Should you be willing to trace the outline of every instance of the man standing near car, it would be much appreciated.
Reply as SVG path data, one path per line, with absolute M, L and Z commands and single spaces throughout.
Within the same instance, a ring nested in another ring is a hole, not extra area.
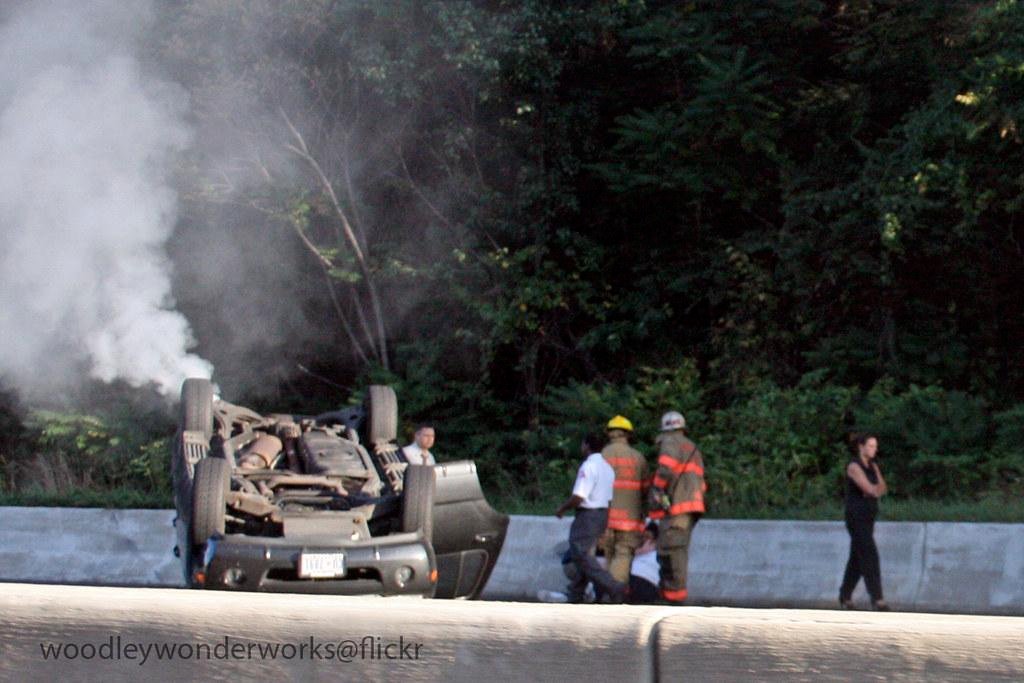
M 633 432 L 633 424 L 623 415 L 616 415 L 605 425 L 609 443 L 602 451 L 602 455 L 615 471 L 613 496 L 609 509 L 608 530 L 604 544 L 609 571 L 616 580 L 622 582 L 629 582 L 631 564 L 636 550 L 641 544 L 645 527 L 643 505 L 648 476 L 648 465 L 643 455 L 629 445 L 629 437 Z
M 436 464 L 434 456 L 429 450 L 434 445 L 435 437 L 435 430 L 433 424 L 429 423 L 421 423 L 417 428 L 414 437 L 414 441 L 402 449 L 406 459 L 410 465 L 432 465 Z
M 686 436 L 684 416 L 676 411 L 668 411 L 661 418 L 661 433 L 656 441 L 659 455 L 658 468 L 652 481 L 650 492 L 650 518 L 661 520 L 658 541 L 658 561 L 660 566 L 662 598 L 671 604 L 683 604 L 687 597 L 687 576 L 688 548 L 693 528 L 705 511 L 704 494 L 706 489 L 702 455 L 696 444 Z
M 600 453 L 604 441 L 598 434 L 586 435 L 581 445 L 581 454 L 586 458 L 579 468 L 571 496 L 554 513 L 560 519 L 569 509 L 575 509 L 576 513 L 569 534 L 569 548 L 570 558 L 576 569 L 567 590 L 569 603 L 579 603 L 583 601 L 587 583 L 593 582 L 597 593 L 614 603 L 623 603 L 627 594 L 627 584 L 617 581 L 598 562 L 595 556 L 596 546 L 606 529 L 608 521 L 608 506 L 613 494 L 614 471 Z

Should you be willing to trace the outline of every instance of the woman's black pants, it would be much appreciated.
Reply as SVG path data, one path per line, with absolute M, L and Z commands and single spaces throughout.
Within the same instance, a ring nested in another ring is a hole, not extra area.
M 850 552 L 840 590 L 840 600 L 849 600 L 858 581 L 863 577 L 869 594 L 873 601 L 882 600 L 883 596 L 881 584 L 879 555 L 873 536 L 875 517 L 867 511 L 846 511 L 846 526 L 851 538 Z

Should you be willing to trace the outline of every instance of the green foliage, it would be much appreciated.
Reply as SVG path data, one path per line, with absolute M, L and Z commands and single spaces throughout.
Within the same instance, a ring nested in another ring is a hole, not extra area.
M 836 498 L 841 490 L 842 473 L 847 461 L 844 445 L 844 418 L 855 400 L 856 392 L 852 389 L 808 382 L 791 389 L 782 389 L 769 384 L 763 386 L 752 397 L 715 412 L 711 428 L 706 435 L 697 434 L 699 445 L 704 453 L 709 485 L 707 497 L 712 512 L 719 503 L 725 509 L 762 509 L 766 511 L 812 505 Z
M 22 410 L 14 394 L 0 388 L 0 492 L 7 490 L 11 484 L 10 470 L 15 462 L 24 455 L 24 437 L 25 431 L 21 414 Z
M 1024 404 L 1017 404 L 1011 408 L 993 415 L 994 429 L 994 436 L 989 463 L 996 486 L 1002 491 L 1019 496 L 1024 490 Z
M 8 493 L 0 492 L 0 506 L 59 507 L 103 508 L 112 509 L 168 509 L 174 506 L 173 496 L 169 489 L 157 491 L 144 491 L 137 488 L 121 488 L 105 490 L 98 490 L 94 488 L 77 488 L 60 491 L 50 491 L 36 486 Z
M 245 150 L 225 163 L 259 176 L 262 187 L 227 199 L 249 207 L 252 231 L 285 230 L 307 258 L 308 271 L 294 275 L 296 316 L 321 322 L 317 343 L 290 352 L 275 382 L 279 395 L 253 397 L 272 409 L 330 404 L 373 379 L 398 387 L 405 439 L 416 421 L 434 420 L 441 457 L 473 457 L 487 486 L 512 506 L 563 495 L 575 469 L 577 439 L 620 411 L 633 419 L 646 450 L 660 412 L 671 406 L 683 410 L 708 460 L 712 513 L 810 509 L 840 495 L 846 432 L 858 427 L 877 431 L 894 496 L 971 500 L 985 492 L 1012 497 L 1024 481 L 1024 344 L 1024 230 L 1018 215 L 1024 203 L 1024 7 L 1022 3 L 772 0 L 517 2 L 263 2 L 188 0 L 163 6 L 155 49 L 194 103 L 197 144 L 180 177 L 193 203 L 182 208 L 187 222 L 202 222 L 227 186 L 220 174 L 192 173 L 219 150 Z M 15 409 L 1 413 L 3 487 L 16 489 L 44 449 L 71 485 L 162 487 L 161 429 L 134 429 L 115 415 L 38 415 L 26 434 Z M 301 131 L 365 248 L 365 272 L 340 234 L 334 201 L 313 173 L 297 174 L 281 109 Z M 370 279 L 379 290 L 389 348 L 380 351 L 368 303 Z M 293 358 L 321 376 L 288 376 Z M 220 343 L 223 327 L 196 331 Z
M 992 495 L 969 501 L 951 501 L 943 499 L 886 498 L 880 507 L 882 519 L 889 521 L 1012 523 L 1024 523 L 1024 501 L 1017 497 L 1007 497 Z M 843 519 L 843 505 L 835 501 L 825 501 L 789 508 L 744 507 L 736 505 L 719 507 L 718 517 L 754 519 L 817 520 L 832 520 L 839 521 Z
M 368 339 L 376 335 L 363 290 L 371 277 L 380 289 L 390 354 L 430 329 L 445 353 L 422 358 L 447 382 L 481 384 L 520 428 L 537 429 L 547 390 L 570 384 L 627 383 L 641 366 L 668 366 L 679 357 L 696 358 L 715 408 L 749 396 L 763 381 L 790 388 L 805 373 L 824 369 L 835 383 L 867 388 L 886 375 L 900 387 L 944 385 L 1008 406 L 1024 391 L 1024 307 L 1014 292 L 1024 285 L 1016 211 L 1024 202 L 1024 166 L 1019 153 L 1024 22 L 1020 4 L 775 1 L 512 3 L 428 2 L 243 3 L 190 0 L 170 9 L 162 50 L 194 97 L 202 139 L 257 151 L 268 186 L 255 203 L 314 246 L 308 288 L 332 286 L 319 313 L 348 320 L 354 335 L 327 329 L 324 347 L 346 347 L 326 362 L 331 377 L 351 378 L 389 359 Z M 314 153 L 366 247 L 369 276 L 357 268 L 324 188 L 276 169 L 290 137 L 275 111 L 282 102 Z M 259 105 L 232 110 L 226 92 L 238 90 Z
M 46 490 L 81 489 L 108 490 L 126 488 L 149 493 L 157 493 L 170 490 L 169 441 L 167 431 L 173 428 L 163 415 L 84 414 L 68 412 L 34 411 L 26 419 L 27 437 L 36 456 L 32 459 L 25 458 L 19 465 L 20 490 L 29 490 L 34 484 Z
M 683 411 L 690 425 L 701 426 L 704 421 L 702 396 L 695 363 L 688 359 L 671 368 L 657 368 L 641 367 L 633 379 L 622 384 L 595 383 L 591 384 L 573 383 L 565 386 L 552 388 L 541 400 L 542 421 L 537 429 L 521 432 L 516 448 L 541 462 L 536 471 L 537 493 L 553 490 L 569 491 L 580 460 L 579 448 L 582 437 L 589 432 L 601 432 L 609 419 L 619 413 L 632 421 L 635 431 L 634 446 L 652 456 L 651 447 L 663 413 L 670 408 Z
M 882 382 L 870 391 L 855 412 L 858 427 L 878 434 L 883 461 L 892 489 L 908 496 L 943 497 L 953 499 L 972 498 L 990 482 L 992 474 L 987 454 L 989 421 L 984 401 L 957 391 L 948 391 L 936 386 L 920 387 L 912 385 L 904 392 L 894 392 L 892 382 Z
M 661 415 L 667 410 L 676 409 L 685 412 L 691 425 L 701 425 L 703 421 L 703 401 L 695 361 L 686 358 L 678 366 L 670 368 L 640 367 L 632 380 L 619 385 L 604 383 L 585 384 L 575 383 L 552 389 L 542 400 L 544 419 L 543 428 L 536 435 L 539 447 L 550 452 L 567 451 L 574 457 L 580 438 L 589 431 L 599 430 L 612 416 L 619 414 L 626 416 L 633 422 L 637 441 L 641 444 L 651 443 L 657 433 Z

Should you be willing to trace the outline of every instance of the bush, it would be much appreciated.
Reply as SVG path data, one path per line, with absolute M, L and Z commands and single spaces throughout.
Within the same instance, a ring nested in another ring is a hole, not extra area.
M 704 424 L 703 398 L 699 384 L 699 377 L 694 363 L 688 360 L 676 368 L 642 368 L 635 379 L 620 386 L 604 383 L 586 384 L 574 383 L 550 390 L 541 400 L 542 423 L 539 430 L 530 437 L 532 449 L 542 452 L 571 452 L 574 461 L 580 438 L 587 432 L 602 431 L 608 420 L 618 414 L 624 415 L 634 424 L 636 446 L 642 450 L 652 443 L 659 429 L 661 415 L 668 410 L 678 410 L 684 414 L 690 427 Z
M 8 490 L 13 483 L 11 475 L 17 461 L 24 456 L 25 429 L 23 423 L 22 409 L 14 394 L 0 386 L 0 492 Z
M 836 500 L 841 490 L 842 472 L 847 460 L 843 441 L 845 419 L 855 398 L 855 389 L 826 385 L 818 386 L 812 377 L 793 389 L 782 389 L 767 383 L 750 398 L 715 412 L 710 431 L 703 438 L 699 433 L 695 435 L 705 457 L 709 488 L 708 499 L 709 510 L 737 508 L 766 510 L 819 505 L 824 501 Z
M 670 409 L 682 411 L 690 425 L 703 425 L 705 420 L 698 372 L 693 361 L 688 360 L 673 368 L 641 368 L 635 379 L 620 386 L 603 383 L 584 384 L 574 383 L 550 390 L 541 400 L 542 420 L 538 430 L 521 432 L 520 447 L 523 452 L 543 460 L 543 466 L 534 470 L 533 474 L 541 486 L 536 494 L 541 495 L 552 487 L 568 496 L 580 461 L 579 445 L 582 436 L 588 432 L 601 432 L 610 418 L 618 414 L 626 416 L 634 425 L 634 447 L 652 457 L 652 443 L 658 432 L 661 414 Z
M 956 391 L 949 391 L 937 386 L 920 387 L 913 385 L 898 394 L 890 381 L 882 381 L 872 388 L 855 411 L 858 428 L 878 434 L 880 459 L 891 489 L 900 496 L 909 497 L 964 499 L 978 493 L 990 483 L 991 469 L 987 453 L 989 424 L 984 400 Z
M 25 490 L 36 487 L 45 491 L 133 489 L 144 493 L 157 493 L 171 490 L 169 432 L 174 429 L 165 416 L 153 414 L 127 415 L 101 415 L 48 411 L 34 411 L 26 421 L 26 439 L 32 446 L 30 456 L 22 458 L 14 469 L 18 489 Z
M 1018 404 L 1009 409 L 993 415 L 994 437 L 989 462 L 990 476 L 995 486 L 1004 492 L 1019 495 L 1024 493 L 1024 404 Z
M 617 386 L 605 382 L 575 383 L 552 388 L 540 398 L 540 424 L 534 429 L 524 429 L 511 412 L 509 404 L 496 399 L 483 384 L 452 383 L 440 384 L 412 368 L 402 377 L 378 371 L 371 375 L 373 381 L 394 384 L 407 437 L 411 435 L 411 425 L 424 418 L 437 422 L 438 440 L 435 450 L 443 459 L 471 459 L 476 462 L 482 483 L 499 506 L 516 509 L 522 501 L 550 501 L 568 495 L 580 461 L 579 442 L 586 432 L 600 431 L 614 414 L 625 414 L 636 426 L 636 446 L 642 451 L 650 448 L 663 411 L 674 408 L 684 413 L 690 424 L 702 425 L 704 421 L 703 400 L 695 363 L 690 359 L 673 368 L 640 368 L 632 380 Z
M 426 416 L 437 421 L 441 457 L 475 459 L 487 494 L 504 509 L 545 509 L 568 495 L 579 461 L 578 443 L 584 432 L 600 430 L 611 416 L 622 413 L 635 423 L 637 448 L 654 464 L 653 442 L 662 412 L 673 407 L 684 413 L 693 437 L 703 452 L 708 473 L 708 511 L 715 516 L 733 514 L 771 516 L 777 511 L 818 510 L 824 505 L 841 511 L 844 471 L 850 456 L 847 435 L 856 430 L 872 431 L 879 436 L 881 460 L 893 497 L 956 500 L 974 499 L 988 492 L 1007 494 L 1018 490 L 1024 479 L 1024 404 L 990 417 L 984 400 L 936 386 L 898 388 L 890 381 L 881 381 L 868 391 L 826 383 L 821 373 L 810 373 L 791 389 L 765 383 L 753 388 L 747 397 L 720 409 L 709 409 L 695 363 L 689 360 L 674 368 L 642 368 L 631 380 L 620 384 L 575 382 L 550 389 L 539 401 L 540 422 L 534 430 L 519 427 L 508 403 L 495 399 L 483 385 L 436 385 L 416 373 L 396 382 L 405 421 Z
M 576 382 L 552 388 L 540 398 L 538 425 L 530 430 L 508 400 L 498 400 L 485 383 L 437 383 L 429 372 L 377 373 L 371 380 L 395 384 L 407 439 L 416 420 L 429 419 L 438 423 L 438 452 L 442 460 L 474 459 L 488 496 L 499 509 L 547 513 L 569 493 L 580 460 L 579 441 L 584 432 L 600 430 L 615 413 L 627 416 L 636 426 L 636 445 L 654 465 L 653 441 L 662 412 L 674 408 L 684 413 L 694 439 L 704 453 L 708 479 L 708 512 L 714 516 L 820 518 L 822 511 L 841 516 L 844 469 L 849 458 L 846 436 L 853 430 L 871 430 L 879 436 L 882 465 L 892 492 L 882 509 L 898 510 L 904 500 L 939 501 L 933 505 L 987 505 L 983 518 L 994 516 L 1001 501 L 1013 500 L 1024 493 L 1024 403 L 991 414 L 983 399 L 935 386 L 898 388 L 890 381 L 879 382 L 867 392 L 824 382 L 819 372 L 806 375 L 795 387 L 785 388 L 769 383 L 754 387 L 747 397 L 715 410 L 709 406 L 694 361 L 669 368 L 643 368 L 621 385 Z M 103 493 L 95 501 L 135 490 L 139 504 L 169 498 L 169 440 L 175 427 L 166 414 L 125 407 L 121 412 L 82 413 L 37 411 L 17 423 L 17 433 L 0 459 L 10 500 L 55 501 L 64 496 L 74 505 L 90 499 L 88 491 Z M 932 515 L 928 508 L 915 504 L 913 515 Z

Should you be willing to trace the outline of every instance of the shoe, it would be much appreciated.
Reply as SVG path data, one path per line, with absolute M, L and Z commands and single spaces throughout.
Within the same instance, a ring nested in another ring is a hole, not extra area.
M 622 604 L 628 601 L 630 594 L 629 585 L 622 582 L 615 581 L 605 590 L 601 590 L 602 596 L 601 603 L 606 604 Z
M 570 604 L 584 604 L 587 602 L 585 594 L 581 593 L 575 593 L 571 591 L 566 591 L 566 601 Z M 556 593 L 553 590 L 552 593 Z M 539 594 L 538 596 L 539 600 L 540 598 Z
M 840 598 L 839 600 L 840 608 L 844 610 L 855 611 L 856 608 L 852 600 L 848 599 L 844 599 Z
M 877 600 L 872 602 L 872 607 L 874 611 L 886 612 L 891 611 L 890 606 L 883 600 Z
M 569 597 L 564 593 L 556 591 L 544 590 L 539 590 L 537 593 L 537 598 L 540 602 L 551 603 L 569 603 Z

